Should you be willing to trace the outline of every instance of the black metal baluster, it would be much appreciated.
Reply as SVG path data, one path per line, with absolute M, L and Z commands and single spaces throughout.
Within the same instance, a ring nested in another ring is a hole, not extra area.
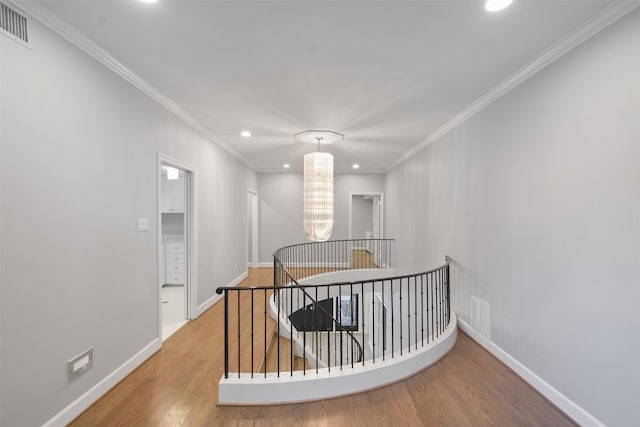
M 417 334 L 418 330 L 417 317 L 418 312 L 417 311 L 418 301 L 417 294 L 418 296 L 417 289 L 417 276 L 413 276 L 414 286 L 414 292 L 413 297 L 414 295 L 414 331 L 415 336 L 414 338 L 415 348 L 417 351 L 418 345 L 418 338 Z
M 241 356 L 240 358 L 241 353 L 240 349 L 241 343 L 240 344 L 241 332 L 240 334 L 241 329 L 240 302 L 240 292 L 238 291 L 236 292 L 237 296 L 237 329 L 238 327 L 237 336 L 238 360 L 238 379 L 240 376 L 240 372 L 241 372 L 240 368 Z
M 225 289 L 224 292 L 224 342 L 224 376 L 227 380 L 229 376 L 229 315 L 229 302 L 228 293 L 229 291 Z
M 427 298 L 428 312 L 431 311 L 431 320 L 429 323 L 429 313 L 427 314 L 428 320 L 428 330 L 430 325 L 431 327 L 427 334 L 429 343 L 429 336 L 433 341 L 434 336 L 434 332 L 433 325 L 434 327 L 433 310 L 433 295 L 432 291 L 433 285 L 433 277 L 432 273 L 429 273 L 428 278 Z M 429 303 L 431 304 L 429 307 Z M 430 336 L 431 333 L 431 338 Z
M 441 335 L 444 331 L 444 317 L 443 296 L 443 271 L 441 268 L 439 271 L 440 281 L 439 279 L 440 305 L 440 323 Z
M 312 306 L 314 308 L 315 324 L 314 330 L 315 332 L 315 344 L 316 344 L 315 348 L 316 352 L 315 356 L 316 362 L 316 373 L 318 373 L 319 367 L 318 365 L 321 352 L 319 347 L 318 326 L 318 288 L 319 287 L 315 286 L 315 300 Z
M 354 356 L 355 344 L 353 339 L 350 340 L 351 344 L 351 361 L 352 369 L 354 366 Z M 350 297 L 353 298 L 353 283 L 350 283 Z
M 451 309 L 450 294 L 451 290 L 450 271 L 450 266 L 448 263 L 446 266 L 447 289 L 447 324 L 451 323 L 450 322 L 451 316 Z
M 439 287 L 439 275 L 437 271 L 436 270 L 435 277 L 435 301 L 434 299 L 436 306 L 436 329 L 435 327 L 436 334 L 436 338 L 439 337 L 440 333 L 440 324 L 439 317 L 440 319 L 439 300 L 439 295 L 438 291 Z
M 386 339 L 386 327 L 385 304 L 385 298 L 384 285 L 385 281 L 383 279 L 382 284 L 382 288 L 381 292 L 382 296 L 381 300 L 382 300 L 381 316 L 382 316 L 381 320 L 382 326 L 382 360 L 385 361 L 385 357 L 386 345 L 385 347 Z
M 267 371 L 267 366 L 266 368 L 267 362 L 267 301 L 268 297 L 267 294 L 267 290 L 265 287 L 264 292 L 264 352 L 263 359 L 264 375 L 266 379 Z
M 421 305 L 421 344 L 424 348 L 424 277 L 426 277 L 422 274 L 420 275 L 421 295 L 420 299 Z
M 280 288 L 275 291 L 277 294 L 277 335 L 276 339 L 277 351 L 277 377 L 281 376 L 280 375 L 280 339 L 279 341 L 280 335 L 280 319 L 281 301 Z
M 306 308 L 306 292 L 307 291 L 303 292 L 303 304 L 302 308 L 304 316 L 303 317 L 303 375 L 306 375 L 306 360 L 307 362 L 306 353 L 306 343 L 307 329 L 306 320 L 308 312 Z
M 406 307 L 407 315 L 407 352 L 410 353 L 411 351 L 411 319 L 410 314 L 411 306 L 410 301 L 411 297 L 410 290 L 410 277 L 406 277 L 407 282 L 406 285 L 406 297 L 405 299 L 407 303 Z M 401 282 L 402 284 L 402 277 Z
M 293 376 L 294 355 L 293 336 L 293 324 L 290 320 L 289 326 L 290 332 L 290 376 Z M 287 291 L 290 295 L 289 299 L 290 303 L 289 310 L 289 316 L 293 315 L 293 295 L 292 293 L 293 289 L 291 286 L 287 288 Z
M 253 378 L 254 374 L 254 289 L 251 289 L 251 293 L 250 291 L 251 297 L 251 378 Z
M 362 361 L 362 364 L 364 367 L 365 363 L 364 350 L 365 340 L 364 336 L 366 325 L 364 313 L 364 306 L 362 311 L 363 315 L 361 316 L 362 320 L 362 344 L 361 348 L 360 357 Z M 360 282 L 360 295 L 364 295 L 364 282 Z M 352 308 L 351 307 L 352 318 L 353 320 L 353 306 L 351 306 Z M 355 339 L 355 333 L 353 333 L 353 339 Z M 351 301 L 353 301 L 353 296 L 351 296 Z
M 399 328 L 400 336 L 400 341 L 399 345 L 400 349 L 400 354 L 402 357 L 403 353 L 403 329 L 402 318 L 403 314 L 402 309 L 402 277 L 398 280 L 400 281 L 399 286 L 399 306 L 400 330 Z
M 391 294 L 391 355 L 393 359 L 395 354 L 394 345 L 395 345 L 394 340 L 394 333 L 395 329 L 394 320 L 394 309 L 395 303 L 394 305 L 393 290 L 393 285 L 394 281 L 393 278 L 390 282 Z
M 375 280 L 371 284 L 371 290 L 370 294 L 372 299 L 372 305 L 371 309 L 372 317 L 372 321 L 370 329 L 371 329 L 372 343 L 372 363 L 376 364 L 375 363 L 375 352 L 376 348 L 375 335 L 376 331 L 375 329 L 376 325 L 375 320 Z M 363 297 L 363 306 L 364 304 L 364 289 L 362 293 Z M 364 316 L 364 309 L 363 311 L 363 318 Z M 363 343 L 364 345 L 364 340 Z
M 330 333 L 331 332 L 327 331 L 327 354 L 328 368 L 328 372 L 332 371 L 331 370 L 331 362 L 330 355 L 331 357 L 330 346 Z M 327 295 L 327 299 L 330 299 L 330 292 L 329 285 L 326 286 Z M 333 320 L 331 320 L 331 330 L 335 329 L 335 327 L 333 324 Z
M 340 370 L 344 369 L 343 368 L 343 330 L 343 326 L 342 328 L 341 326 L 339 335 L 340 337 Z M 338 293 L 338 301 L 341 301 L 342 291 L 342 284 L 339 284 L 338 287 L 339 292 Z M 338 310 L 338 320 L 340 323 L 340 325 L 342 325 L 342 321 L 341 310 Z

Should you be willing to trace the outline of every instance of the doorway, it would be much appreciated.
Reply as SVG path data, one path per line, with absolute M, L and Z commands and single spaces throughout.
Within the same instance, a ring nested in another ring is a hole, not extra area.
M 383 239 L 384 197 L 383 193 L 375 192 L 351 192 L 349 197 L 349 239 L 353 240 L 350 263 L 353 268 L 380 268 L 382 260 L 381 257 L 385 249 L 383 242 L 376 242 L 375 239 Z
M 163 341 L 173 334 L 185 324 L 191 316 L 191 307 L 193 283 L 192 275 L 193 219 L 194 206 L 193 193 L 195 169 L 184 164 L 164 156 L 159 156 L 159 207 L 158 211 L 159 237 L 159 261 L 160 307 L 159 314 L 160 334 Z
M 383 239 L 383 230 L 384 194 L 375 192 L 351 192 L 349 203 L 349 239 Z
M 248 256 L 248 268 L 259 268 L 259 242 L 258 219 L 258 193 L 254 190 L 248 190 L 247 199 L 247 234 Z

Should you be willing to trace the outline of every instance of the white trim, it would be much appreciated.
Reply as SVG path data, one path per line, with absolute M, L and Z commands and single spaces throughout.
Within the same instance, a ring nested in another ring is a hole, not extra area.
M 251 169 L 256 170 L 254 165 L 227 144 L 212 134 L 205 126 L 183 109 L 175 102 L 128 68 L 76 29 L 61 19 L 54 13 L 41 3 L 32 1 L 30 2 L 20 2 L 20 7 L 33 17 L 111 70 L 182 120 L 206 138 L 239 160 Z
M 605 425 L 576 403 L 555 388 L 508 353 L 498 346 L 492 341 L 488 340 L 475 330 L 466 322 L 458 317 L 458 327 L 484 348 L 506 365 L 567 415 L 580 425 L 584 427 L 605 427 Z
M 639 6 L 640 2 L 633 1 L 613 2 L 592 19 L 577 30 L 546 51 L 515 73 L 510 76 L 476 100 L 433 132 L 420 144 L 407 152 L 391 164 L 384 172 L 388 172 L 426 147 L 430 145 L 480 111 L 497 99 L 570 51 Z
M 223 298 L 223 295 L 214 294 L 211 298 L 207 299 L 204 303 L 197 307 L 196 310 L 197 316 L 201 315 L 218 301 Z M 226 286 L 233 287 L 237 286 L 238 284 L 248 276 L 248 272 L 246 271 L 240 275 L 233 280 Z
M 262 174 L 286 174 L 303 175 L 304 170 L 296 168 L 292 165 L 289 169 L 283 169 L 282 167 L 276 168 L 258 168 L 255 172 Z M 363 174 L 367 175 L 372 174 L 382 174 L 386 173 L 387 169 L 372 168 L 365 171 L 359 172 L 354 172 L 349 166 L 348 170 L 340 170 L 334 169 L 334 176 L 339 175 L 358 175 Z
M 58 413 L 43 425 L 43 427 L 64 427 L 94 403 L 124 378 L 148 359 L 161 348 L 162 342 L 160 338 L 156 338 L 147 345 L 83 394 Z
M 185 317 L 192 320 L 198 317 L 196 306 L 197 296 L 197 279 L 195 273 L 197 269 L 197 196 L 197 167 L 158 152 L 157 157 L 157 235 L 158 257 L 158 335 L 162 339 L 161 289 L 162 285 L 160 266 L 160 257 L 162 257 L 162 227 L 161 172 L 163 164 L 175 167 L 187 172 L 187 190 L 185 194 L 185 212 L 187 223 L 187 230 L 185 230 L 186 243 L 185 252 L 187 261 L 186 270 L 187 283 L 185 283 L 186 295 L 186 310 Z
M 273 268 L 273 261 L 269 262 L 259 262 L 258 264 L 259 268 Z

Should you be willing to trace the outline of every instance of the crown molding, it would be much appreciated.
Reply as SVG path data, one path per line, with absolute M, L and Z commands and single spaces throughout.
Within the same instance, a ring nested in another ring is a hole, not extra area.
M 496 100 L 541 70 L 601 31 L 640 5 L 640 1 L 617 1 L 608 6 L 587 23 L 536 58 L 518 71 L 510 76 L 472 103 L 433 132 L 420 144 L 407 152 L 391 164 L 385 172 L 389 171 L 430 145 Z
M 101 63 L 165 108 L 213 143 L 236 158 L 255 172 L 256 167 L 227 144 L 216 137 L 201 123 L 178 105 L 178 104 L 155 88 L 107 52 L 66 22 L 57 16 L 40 1 L 22 1 L 8 0 L 14 5 L 23 10 L 62 37 Z
M 433 132 L 421 143 L 401 156 L 380 173 L 388 172 L 426 147 L 430 145 L 530 77 L 639 6 L 639 1 L 616 1 L 580 28 L 513 74 L 454 116 Z M 25 1 L 7 0 L 12 4 L 23 10 L 49 28 L 110 69 L 164 107 L 212 142 L 258 173 L 279 173 L 274 170 L 260 170 L 231 147 L 213 135 L 206 127 L 169 98 L 153 87 L 89 39 L 56 15 L 40 1 Z
M 299 168 L 295 169 L 275 168 L 264 168 L 256 170 L 257 173 L 262 174 L 296 174 L 301 175 L 305 172 Z M 383 174 L 387 171 L 379 169 L 364 170 L 359 169 L 358 172 L 348 171 L 344 171 L 334 170 L 334 175 L 368 175 Z

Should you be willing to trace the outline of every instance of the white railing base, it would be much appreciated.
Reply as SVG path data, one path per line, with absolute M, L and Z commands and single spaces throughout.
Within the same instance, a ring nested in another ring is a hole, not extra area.
M 285 404 L 318 400 L 353 394 L 373 389 L 403 380 L 434 364 L 453 348 L 457 337 L 457 317 L 452 310 L 449 326 L 438 338 L 427 346 L 412 351 L 401 356 L 397 354 L 392 358 L 387 354 L 385 362 L 377 358 L 375 363 L 368 361 L 363 365 L 345 367 L 341 370 L 337 368 L 315 370 L 307 370 L 305 375 L 302 371 L 281 372 L 279 377 L 274 373 L 268 373 L 266 377 L 256 373 L 252 379 L 250 374 L 229 373 L 229 379 L 222 378 L 219 383 L 218 405 L 258 405 Z

